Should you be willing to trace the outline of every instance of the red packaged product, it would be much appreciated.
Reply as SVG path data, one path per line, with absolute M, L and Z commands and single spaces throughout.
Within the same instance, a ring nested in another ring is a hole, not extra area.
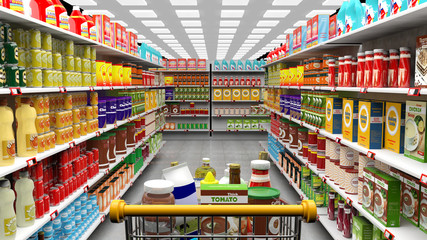
M 244 86 L 245 85 L 245 78 L 244 77 L 241 77 L 241 79 L 240 79 L 240 86 Z M 238 84 L 236 84 L 237 86 Z M 236 83 L 237 83 L 237 82 Z
M 390 49 L 389 51 L 389 55 L 388 74 L 388 78 L 387 83 L 388 87 L 398 87 L 398 79 L 399 59 L 399 54 L 398 50 L 394 49 Z
M 351 87 L 352 85 L 352 56 L 350 55 L 348 55 L 344 57 L 344 62 L 343 73 L 342 78 L 343 78 L 341 87 L 342 86 L 345 87 Z
M 58 27 L 65 30 L 69 30 L 69 17 L 65 8 L 60 1 L 61 0 L 51 0 L 55 7 L 56 20 L 57 26 Z
M 34 181 L 34 188 L 33 193 L 34 199 L 42 199 L 44 194 L 44 190 L 43 181 L 41 180 L 39 181 Z
M 373 65 L 372 82 L 372 87 L 377 87 L 375 88 L 382 87 L 383 87 L 383 70 L 384 50 L 382 49 L 374 49 L 374 61 Z
M 329 59 L 328 62 L 328 70 L 329 68 L 328 77 L 328 86 L 332 87 L 336 87 L 336 81 L 335 74 L 336 76 L 335 67 L 335 59 Z
M 44 194 L 43 198 L 44 210 L 44 214 L 48 214 L 50 209 L 50 200 L 49 195 L 45 194 Z
M 31 15 L 31 17 L 38 19 L 52 25 L 57 26 L 57 20 L 55 11 L 55 7 L 52 1 L 50 0 L 32 0 L 34 1 L 30 1 Z
M 373 84 L 372 85 L 373 67 L 373 60 L 374 54 L 373 56 L 373 51 L 366 51 L 365 54 L 365 59 L 364 82 L 364 87 L 371 87 Z
M 357 64 L 357 58 L 353 57 L 352 60 L 352 66 L 351 71 L 352 71 L 351 75 L 352 83 L 352 87 L 355 87 L 356 85 L 356 80 Z
M 224 79 L 223 85 L 228 86 L 228 79 L 226 76 Z
M 35 200 L 36 218 L 38 219 L 43 217 L 45 212 L 44 209 L 44 203 L 43 199 L 41 199 L 36 201 Z
M 389 56 L 387 51 L 383 51 L 383 64 L 382 79 L 383 87 L 387 87 L 388 77 L 389 60 Z
M 60 190 L 56 187 L 52 187 L 50 190 L 49 194 L 50 200 L 50 204 L 51 206 L 55 206 L 59 205 L 60 201 Z
M 230 77 L 229 81 L 229 85 L 232 86 L 234 85 L 234 81 L 233 77 Z
M 343 86 L 343 82 L 344 68 L 344 57 L 339 57 L 338 59 L 339 63 L 338 70 L 338 86 Z
M 364 52 L 360 52 L 356 55 L 358 56 L 357 59 L 356 77 L 356 86 L 359 87 L 365 87 L 364 78 L 365 60 L 365 54 Z
M 407 88 L 411 87 L 410 86 L 410 60 L 411 58 L 410 49 L 406 47 L 401 47 L 400 50 L 399 72 L 398 79 L 398 87 Z

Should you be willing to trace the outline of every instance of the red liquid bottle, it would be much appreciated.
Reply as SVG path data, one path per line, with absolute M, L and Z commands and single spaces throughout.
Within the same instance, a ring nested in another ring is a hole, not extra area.
M 56 17 L 56 21 L 57 27 L 58 27 L 65 30 L 69 30 L 69 17 L 65 8 L 61 3 L 60 0 L 51 0 L 54 5 Z
M 336 195 L 335 192 L 329 192 L 329 199 L 327 211 L 328 215 L 328 219 L 331 220 L 335 220 L 335 199 Z
M 337 225 L 337 229 L 338 231 L 342 231 L 343 229 L 344 211 L 344 205 L 345 205 L 344 201 L 340 200 L 338 203 L 338 208 Z
M 55 7 L 52 1 L 50 0 L 34 0 L 30 2 L 31 14 L 32 17 L 40 20 L 52 25 L 56 26 L 56 18 Z
M 271 184 L 269 174 L 270 162 L 265 160 L 252 160 L 251 163 L 252 173 L 251 178 L 249 182 L 249 187 L 271 187 Z
M 346 204 L 344 208 L 343 225 L 343 236 L 347 238 L 351 238 L 352 234 L 352 225 L 351 218 L 352 220 L 351 208 L 350 206 Z
M 90 37 L 88 35 L 88 31 L 87 22 L 86 20 L 81 13 L 79 7 L 77 6 L 73 6 L 73 10 L 70 16 L 69 21 L 70 31 L 82 36 L 86 37 Z

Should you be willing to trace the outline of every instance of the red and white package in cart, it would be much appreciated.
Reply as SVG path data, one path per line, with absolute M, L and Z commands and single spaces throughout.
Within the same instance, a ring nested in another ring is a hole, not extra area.
M 410 49 L 406 47 L 401 47 L 400 50 L 399 72 L 398 79 L 398 83 L 399 87 L 405 88 L 409 88 L 410 86 L 410 67 L 411 69 L 410 62 L 411 57 L 410 50 Z
M 373 51 L 366 51 L 365 54 L 365 59 L 364 82 L 364 87 L 372 87 L 373 68 L 374 59 L 374 55 Z
M 372 82 L 372 87 L 377 87 L 375 88 L 382 87 L 383 87 L 383 76 L 382 78 L 383 72 L 383 62 L 384 58 L 383 49 L 374 49 L 374 61 L 373 65 Z
M 399 54 L 398 50 L 394 49 L 390 49 L 389 52 L 389 58 L 388 71 L 387 86 L 390 87 L 398 87 L 398 77 L 399 59 Z
M 357 59 L 356 76 L 356 86 L 359 87 L 365 87 L 364 78 L 365 60 L 365 53 L 363 52 L 359 52 L 357 55 Z

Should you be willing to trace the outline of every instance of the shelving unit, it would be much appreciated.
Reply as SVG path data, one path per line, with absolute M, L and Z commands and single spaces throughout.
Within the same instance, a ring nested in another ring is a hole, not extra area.
M 232 117 L 249 118 L 266 118 L 270 116 L 268 115 L 212 115 L 213 118 L 225 118 Z
M 181 102 L 182 103 L 186 102 L 191 103 L 189 102 L 200 103 L 208 103 L 211 101 L 209 100 L 167 100 L 164 102 L 169 103 L 177 103 Z
M 264 73 L 264 70 L 214 70 L 211 72 L 216 73 L 243 73 L 247 74 L 248 73 Z
M 178 118 L 204 118 L 209 117 L 209 115 L 203 114 L 204 115 L 200 114 L 201 115 L 194 114 L 190 114 L 192 115 L 168 115 L 165 117 Z

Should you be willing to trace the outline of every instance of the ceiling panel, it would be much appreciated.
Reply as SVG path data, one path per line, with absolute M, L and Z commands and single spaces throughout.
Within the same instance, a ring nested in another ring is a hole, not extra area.
M 343 0 L 208 0 L 90 0 L 65 0 L 71 4 L 81 6 L 89 14 L 102 13 L 108 13 L 112 21 L 120 23 L 138 33 L 138 41 L 145 43 L 161 51 L 164 56 L 175 58 L 185 57 L 189 56 L 193 58 L 203 56 L 212 61 L 219 57 L 229 60 L 237 56 L 243 59 L 254 58 L 279 45 L 285 40 L 285 33 L 292 33 L 295 27 L 300 25 L 316 14 L 324 14 L 333 13 L 341 4 Z

